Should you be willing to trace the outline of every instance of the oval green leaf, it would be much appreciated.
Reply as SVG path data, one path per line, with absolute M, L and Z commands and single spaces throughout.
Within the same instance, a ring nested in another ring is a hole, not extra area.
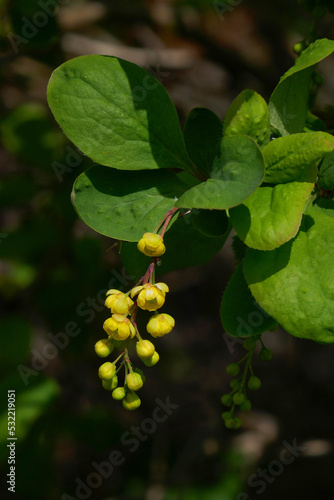
M 315 65 L 328 56 L 334 51 L 334 41 L 326 39 L 318 39 L 305 50 L 301 54 L 296 60 L 294 65 L 282 76 L 271 97 L 268 105 L 269 109 L 271 125 L 281 132 L 282 135 L 294 134 L 303 131 L 306 121 L 307 115 L 311 76 Z
M 272 250 L 280 246 L 294 237 L 297 233 L 301 223 L 304 207 L 308 197 L 313 190 L 317 175 L 317 168 L 312 166 L 302 180 L 274 186 L 262 186 L 258 189 L 242 204 L 234 208 L 229 211 L 232 223 L 239 237 L 249 247 L 261 250 Z
M 259 94 L 252 90 L 246 89 L 238 95 L 226 112 L 224 123 L 224 136 L 247 135 L 255 139 L 260 146 L 269 142 L 270 134 L 270 124 L 268 107 L 266 102 Z
M 152 171 L 149 176 L 146 172 L 123 172 L 98 166 L 94 166 L 79 176 L 74 185 L 72 195 L 72 201 L 79 216 L 85 223 L 96 231 L 108 237 L 126 241 L 138 241 L 145 232 L 152 232 L 163 218 L 167 211 L 173 208 L 175 200 L 186 188 L 176 175 L 167 171 Z
M 326 153 L 331 152 L 334 148 L 334 137 L 327 133 L 323 132 L 310 132 L 308 133 L 301 133 L 275 139 L 265 146 L 262 151 L 265 158 L 266 168 L 265 182 L 272 184 L 290 182 L 297 179 L 315 163 L 321 159 Z
M 54 71 L 48 86 L 48 103 L 57 121 L 69 139 L 89 157 L 99 164 L 125 170 L 138 170 L 176 167 L 187 170 L 193 168 L 186 152 L 182 134 L 175 108 L 162 84 L 143 69 L 132 63 L 114 57 L 95 55 L 88 55 L 69 60 Z
M 196 208 L 224 210 L 240 204 L 252 194 L 262 182 L 264 175 L 264 160 L 260 149 L 254 140 L 246 136 L 236 136 L 232 137 L 223 137 L 220 144 L 209 179 L 207 181 L 197 185 L 185 192 L 176 203 L 175 205 L 182 208 Z
M 294 336 L 313 340 L 324 343 L 334 343 L 334 218 L 311 206 L 303 218 L 301 228 L 296 238 L 277 249 L 269 252 L 250 250 L 247 254 L 244 261 L 244 272 L 246 280 L 254 297 L 264 310 L 279 322 L 285 330 Z

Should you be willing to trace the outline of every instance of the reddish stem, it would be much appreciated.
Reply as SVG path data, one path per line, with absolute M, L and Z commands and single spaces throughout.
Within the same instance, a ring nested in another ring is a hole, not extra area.
M 144 285 L 149 282 L 151 278 L 154 271 L 155 263 L 156 258 L 153 258 L 151 263 L 148 268 L 143 278 L 143 285 Z
M 165 217 L 165 221 L 160 234 L 163 237 L 166 231 L 171 220 L 174 215 L 179 209 L 180 208 L 175 207 L 174 208 L 168 211 Z

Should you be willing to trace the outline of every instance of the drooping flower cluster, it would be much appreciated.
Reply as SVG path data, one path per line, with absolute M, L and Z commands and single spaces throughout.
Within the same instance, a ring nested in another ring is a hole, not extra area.
M 104 321 L 103 328 L 109 337 L 99 340 L 95 345 L 95 350 L 97 355 L 102 358 L 109 356 L 117 346 L 123 350 L 114 362 L 106 362 L 101 365 L 98 373 L 104 389 L 112 391 L 112 397 L 116 400 L 122 400 L 124 408 L 131 410 L 138 408 L 141 402 L 136 393 L 143 385 L 145 378 L 142 370 L 134 367 L 130 359 L 131 341 L 136 338 L 136 344 L 135 349 L 138 356 L 145 365 L 149 367 L 154 366 L 159 360 L 159 355 L 151 341 L 142 338 L 138 330 L 136 319 L 137 314 L 140 309 L 149 311 L 154 313 L 149 320 L 146 328 L 148 333 L 154 338 L 161 337 L 169 333 L 175 327 L 175 321 L 169 314 L 160 313 L 159 309 L 164 305 L 166 296 L 169 291 L 167 284 L 161 282 L 155 283 L 155 265 L 158 257 L 164 254 L 166 250 L 163 240 L 163 236 L 155 233 L 145 233 L 137 245 L 138 249 L 146 255 L 152 257 L 152 261 L 145 274 L 133 288 L 125 293 L 116 289 L 108 290 L 105 305 L 111 311 L 111 316 Z M 118 386 L 118 373 L 123 366 L 125 370 L 124 382 L 122 386 Z

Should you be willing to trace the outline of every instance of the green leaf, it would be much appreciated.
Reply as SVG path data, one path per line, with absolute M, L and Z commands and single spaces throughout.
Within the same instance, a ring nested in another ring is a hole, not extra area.
M 305 50 L 301 54 L 296 60 L 294 66 L 289 69 L 281 78 L 271 97 L 268 105 L 269 109 L 271 125 L 279 130 L 282 135 L 292 134 L 302 132 L 305 125 L 308 109 L 308 103 L 312 71 L 315 65 L 328 56 L 334 51 L 334 41 L 326 39 L 318 39 Z
M 324 156 L 324 158 L 319 169 L 318 186 L 326 190 L 334 190 L 334 150 Z
M 161 265 L 156 267 L 156 274 L 160 275 L 174 270 L 197 265 L 202 265 L 211 259 L 223 246 L 228 236 L 229 230 L 223 237 L 211 238 L 207 237 L 195 229 L 191 222 L 189 214 L 178 219 L 167 232 L 164 237 L 164 242 L 166 246 L 166 252 L 161 258 Z M 124 242 L 121 248 L 121 259 L 128 272 L 133 276 L 134 281 L 138 280 L 145 272 L 151 262 L 151 258 L 147 257 L 139 252 L 136 244 Z
M 232 336 L 237 337 L 249 337 L 260 334 L 275 326 L 277 322 L 272 318 L 261 308 L 252 295 L 245 280 L 243 272 L 243 265 L 241 261 L 231 278 L 224 292 L 223 299 L 221 305 L 220 313 L 223 326 L 226 332 Z
M 295 239 L 273 251 L 267 252 L 256 250 L 250 250 L 247 254 L 244 261 L 244 271 L 246 280 L 254 297 L 264 310 L 279 322 L 285 330 L 296 337 L 306 338 L 325 343 L 334 342 L 334 268 L 333 264 L 334 254 L 334 218 L 327 215 L 314 207 L 310 206 L 303 218 L 301 229 Z
M 196 208 L 224 210 L 237 205 L 241 203 L 251 195 L 262 182 L 264 175 L 264 161 L 261 151 L 254 140 L 246 136 L 236 136 L 232 137 L 223 137 L 208 180 L 186 191 L 180 198 L 175 205 L 182 208 Z
M 318 198 L 314 204 L 313 206 L 314 210 L 315 210 L 319 211 L 328 216 L 333 217 L 334 217 L 334 201 L 333 199 L 331 200 L 323 198 Z
M 202 210 L 194 209 L 191 211 L 190 218 L 191 222 L 196 229 L 200 232 L 206 236 L 211 237 L 219 237 L 224 235 L 229 227 L 229 220 L 226 211 L 210 210 Z
M 243 204 L 229 210 L 231 221 L 238 235 L 247 246 L 261 250 L 273 250 L 288 241 L 296 235 L 300 226 L 305 203 L 308 197 L 312 191 L 317 177 L 317 168 L 313 166 L 297 181 L 284 184 L 279 184 L 275 186 L 262 186 L 255 191 L 252 196 L 245 201 Z
M 327 131 L 327 127 L 325 123 L 319 118 L 313 114 L 309 111 L 308 111 L 306 119 L 305 127 L 304 128 L 304 132 L 321 131 Z
M 265 146 L 262 151 L 266 162 L 266 169 L 265 182 L 274 184 L 295 181 L 304 172 L 327 153 L 333 150 L 334 146 L 334 137 L 324 132 L 312 132 L 308 133 L 301 133 L 275 139 Z
M 216 151 L 223 135 L 223 124 L 217 115 L 213 112 L 205 108 L 197 107 L 190 111 L 185 124 L 183 133 L 186 146 L 189 156 L 193 162 L 204 174 L 209 176 L 212 169 L 214 160 L 216 156 Z
M 176 110 L 163 86 L 145 70 L 132 63 L 114 57 L 95 55 L 88 55 L 69 60 L 54 71 L 48 86 L 48 102 L 56 119 L 69 139 L 94 161 L 101 164 L 123 170 L 134 170 L 170 168 L 192 169 L 191 163 L 186 152 Z
M 269 142 L 270 134 L 270 126 L 268 106 L 263 98 L 259 94 L 252 90 L 246 89 L 235 99 L 227 111 L 224 122 L 224 136 L 247 135 L 255 139 L 258 144 L 262 145 Z
M 175 200 L 186 188 L 176 175 L 167 171 L 153 171 L 148 175 L 146 171 L 136 172 L 124 172 L 99 166 L 94 166 L 79 176 L 75 182 L 72 193 L 72 201 L 78 214 L 85 223 L 96 231 L 108 237 L 126 241 L 138 241 L 146 231 L 152 232 L 162 220 L 167 211 L 173 208 Z

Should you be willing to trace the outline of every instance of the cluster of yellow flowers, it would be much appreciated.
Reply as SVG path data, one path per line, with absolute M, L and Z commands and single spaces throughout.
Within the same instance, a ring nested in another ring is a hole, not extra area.
M 146 330 L 154 338 L 161 337 L 170 332 L 175 327 L 175 320 L 168 314 L 158 312 L 164 304 L 166 295 L 169 291 L 168 286 L 163 282 L 154 283 L 154 271 L 157 258 L 164 254 L 166 249 L 161 235 L 153 233 L 145 233 L 137 245 L 138 249 L 146 255 L 152 257 L 152 261 L 147 271 L 138 284 L 126 293 L 115 289 L 108 290 L 105 302 L 106 307 L 111 310 L 111 315 L 102 325 L 109 338 L 99 340 L 95 345 L 96 354 L 100 357 L 104 358 L 110 355 L 116 347 L 122 348 L 122 352 L 115 361 L 102 363 L 98 373 L 104 389 L 112 391 L 112 397 L 116 400 L 122 400 L 124 408 L 131 410 L 138 408 L 141 402 L 136 393 L 143 385 L 145 378 L 142 370 L 134 367 L 129 356 L 130 341 L 136 337 L 136 353 L 146 366 L 154 366 L 159 360 L 159 355 L 151 341 L 143 339 L 140 334 L 136 322 L 136 316 L 139 309 L 155 312 L 148 322 Z M 123 366 L 125 370 L 124 386 L 118 386 L 118 372 Z

